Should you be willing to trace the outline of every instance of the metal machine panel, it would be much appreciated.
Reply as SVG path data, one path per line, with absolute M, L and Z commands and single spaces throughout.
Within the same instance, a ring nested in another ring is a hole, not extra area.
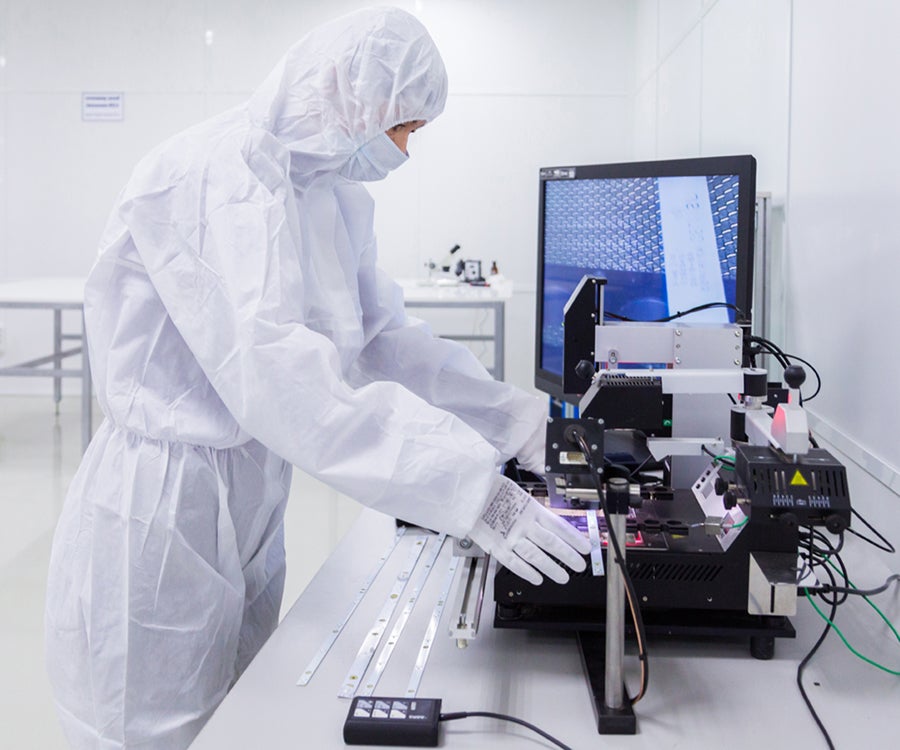
M 796 615 L 798 574 L 797 567 L 797 555 L 793 553 L 751 552 L 750 557 L 747 612 L 752 615 Z
M 676 368 L 741 368 L 742 332 L 739 326 L 730 324 L 694 326 L 683 322 L 673 323 L 609 323 L 595 327 L 595 360 L 604 367 L 615 367 L 626 364 L 653 364 Z

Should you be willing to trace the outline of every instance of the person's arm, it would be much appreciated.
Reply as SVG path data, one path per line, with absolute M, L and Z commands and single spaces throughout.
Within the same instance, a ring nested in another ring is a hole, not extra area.
M 405 314 L 402 289 L 373 264 L 367 263 L 361 271 L 360 295 L 367 321 L 367 344 L 358 362 L 362 376 L 372 380 L 384 379 L 398 382 L 431 404 L 455 414 L 483 436 L 500 452 L 503 460 L 519 455 L 533 470 L 543 463 L 543 436 L 546 425 L 547 408 L 546 401 L 511 385 L 493 379 L 469 348 L 456 341 L 435 337 L 425 323 Z
M 400 383 L 382 381 L 353 388 L 343 378 L 338 352 L 330 340 L 308 328 L 303 317 L 303 280 L 297 258 L 297 239 L 286 217 L 284 165 L 256 164 L 238 193 L 217 196 L 213 174 L 204 197 L 217 206 L 208 210 L 195 204 L 198 191 L 180 182 L 168 189 L 131 198 L 122 205 L 123 217 L 153 284 L 174 323 L 226 407 L 244 431 L 289 462 L 366 505 L 415 523 L 460 535 L 467 533 L 475 524 L 492 489 L 499 457 L 496 450 L 464 421 L 418 397 Z M 202 213 L 201 229 L 197 231 L 197 211 Z

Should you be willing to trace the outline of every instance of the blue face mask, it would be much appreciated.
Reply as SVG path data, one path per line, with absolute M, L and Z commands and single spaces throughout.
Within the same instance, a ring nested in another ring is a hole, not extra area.
M 359 181 L 376 181 L 385 178 L 389 172 L 403 164 L 409 157 L 398 148 L 386 133 L 382 132 L 359 148 L 354 152 L 348 161 L 340 170 L 340 174 L 349 179 Z

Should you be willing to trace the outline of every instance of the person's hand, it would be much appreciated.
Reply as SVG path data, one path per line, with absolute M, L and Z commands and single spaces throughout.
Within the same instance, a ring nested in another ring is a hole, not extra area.
M 586 564 L 583 556 L 591 551 L 588 539 L 533 498 L 510 479 L 498 475 L 493 486 L 493 493 L 474 528 L 468 534 L 469 538 L 515 574 L 535 585 L 542 583 L 542 574 L 560 584 L 568 582 L 569 575 L 556 559 L 575 571 L 584 571 Z
M 545 462 L 546 428 L 546 424 L 543 420 L 538 428 L 520 450 L 516 457 L 517 462 L 520 466 L 528 471 L 543 477 L 546 473 Z

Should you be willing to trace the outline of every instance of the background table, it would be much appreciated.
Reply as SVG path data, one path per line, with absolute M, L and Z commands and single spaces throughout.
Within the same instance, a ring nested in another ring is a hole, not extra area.
M 498 380 L 504 380 L 505 344 L 505 303 L 512 297 L 513 288 L 512 281 L 493 282 L 490 286 L 475 286 L 465 283 L 445 285 L 429 282 L 423 279 L 397 279 L 403 289 L 406 308 L 457 309 L 485 309 L 493 311 L 493 328 L 491 334 L 459 333 L 441 334 L 442 337 L 464 342 L 487 341 L 493 343 L 493 366 L 486 369 Z
M 0 368 L 0 376 L 17 377 L 53 377 L 54 402 L 58 405 L 62 395 L 62 377 L 79 377 L 82 382 L 82 450 L 86 450 L 92 436 L 92 382 L 84 335 L 83 306 L 85 278 L 47 277 L 0 283 L 0 308 L 27 310 L 47 310 L 53 313 L 53 349 L 51 354 L 13 365 Z M 65 333 L 63 329 L 63 310 L 79 310 L 80 331 Z M 81 354 L 81 368 L 63 368 L 63 360 Z M 77 346 L 63 350 L 63 341 L 79 341 Z

